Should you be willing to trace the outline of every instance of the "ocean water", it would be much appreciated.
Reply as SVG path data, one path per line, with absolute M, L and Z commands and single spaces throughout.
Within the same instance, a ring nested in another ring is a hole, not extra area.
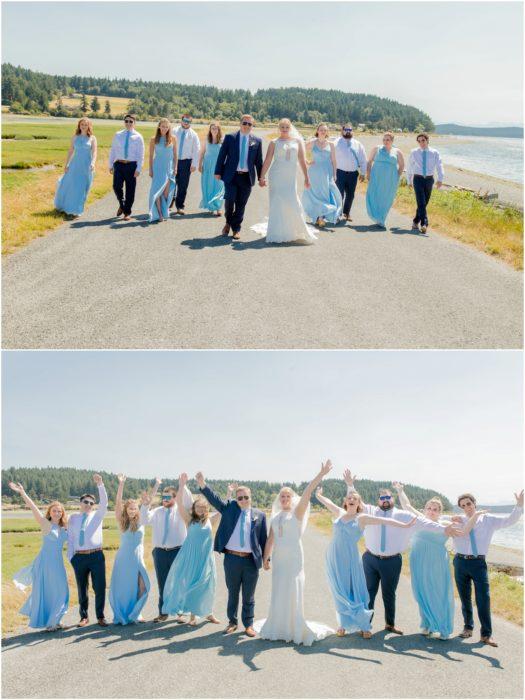
M 492 538 L 492 544 L 506 547 L 523 551 L 524 526 L 523 521 L 523 517 L 517 523 L 507 528 L 496 530 Z
M 440 143 L 436 138 L 434 143 L 440 152 L 444 163 L 523 184 L 523 139 L 515 138 L 508 138 L 467 136 L 446 136 L 447 143 Z

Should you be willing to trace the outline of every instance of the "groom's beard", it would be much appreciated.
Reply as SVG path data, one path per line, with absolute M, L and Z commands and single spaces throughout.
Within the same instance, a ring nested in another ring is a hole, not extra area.
M 380 508 L 385 512 L 393 508 L 393 502 L 389 501 L 390 502 L 385 502 L 381 503 Z
M 352 134 L 343 134 L 343 138 L 347 139 L 351 139 L 352 138 Z

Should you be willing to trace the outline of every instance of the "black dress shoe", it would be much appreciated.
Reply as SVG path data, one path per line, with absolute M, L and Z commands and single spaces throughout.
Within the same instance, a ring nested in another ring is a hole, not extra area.
M 224 236 L 228 236 L 230 232 L 230 225 L 226 223 L 222 230 L 222 235 Z
M 122 208 L 120 205 L 117 211 L 116 216 L 119 217 L 124 213 Z

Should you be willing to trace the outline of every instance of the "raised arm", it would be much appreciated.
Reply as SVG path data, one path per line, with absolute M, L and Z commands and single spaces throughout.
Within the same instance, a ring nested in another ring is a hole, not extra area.
M 103 483 L 102 477 L 98 473 L 93 476 L 94 481 L 97 486 L 99 494 L 99 504 L 97 510 L 94 515 L 92 521 L 93 522 L 99 521 L 102 522 L 107 512 L 108 504 L 108 499 L 107 492 Z
M 176 502 L 178 511 L 186 524 L 189 524 L 191 517 L 190 511 L 187 509 L 184 496 L 185 496 L 185 492 L 186 486 L 188 479 L 187 473 L 182 473 L 179 478 L 179 487 L 177 493 Z
M 516 504 L 513 510 L 509 515 L 503 516 L 489 514 L 485 517 L 490 521 L 493 530 L 499 529 L 511 526 L 519 520 L 523 512 L 524 498 L 524 491 L 522 490 L 519 494 L 515 493 L 514 495 L 516 499 Z
M 393 527 L 410 528 L 418 521 L 416 516 L 405 522 L 397 520 L 393 518 L 386 518 L 364 514 L 356 516 L 357 521 L 361 530 L 367 525 L 389 525 Z
M 306 487 L 294 512 L 297 519 L 301 521 L 304 516 L 312 494 L 322 480 L 332 469 L 332 464 L 330 460 L 327 460 L 324 464 L 322 463 L 320 471 L 318 473 L 310 483 Z
M 227 502 L 222 500 L 211 488 L 207 486 L 203 474 L 200 470 L 196 475 L 196 479 L 199 489 L 207 499 L 214 508 L 221 513 L 225 510 L 228 504 Z
M 318 501 L 324 505 L 327 509 L 335 515 L 338 516 L 342 514 L 346 511 L 338 506 L 329 499 L 322 494 L 322 487 L 320 486 L 315 490 L 315 495 Z
M 9 482 L 9 487 L 21 496 L 25 503 L 31 510 L 35 519 L 43 530 L 49 530 L 51 526 L 50 521 L 47 520 L 34 502 L 26 493 L 24 488 L 21 483 Z
M 479 518 L 482 514 L 486 514 L 488 511 L 485 510 L 476 511 L 466 522 L 463 528 L 463 534 L 465 535 L 469 534 L 477 522 Z
M 124 483 L 127 477 L 123 474 L 117 474 L 118 482 L 119 482 L 116 496 L 115 507 L 115 517 L 118 523 L 120 523 L 122 512 L 123 493 L 124 487 Z
M 394 481 L 392 484 L 395 489 L 396 489 L 400 504 L 403 509 L 408 511 L 412 513 L 417 516 L 421 516 L 424 514 L 420 511 L 419 511 L 412 506 L 408 497 L 404 491 L 404 485 L 398 481 Z
M 271 164 L 274 155 L 275 147 L 275 142 L 271 141 L 268 148 L 261 171 L 260 170 L 259 180 L 260 184 L 264 184 L 265 176 Z

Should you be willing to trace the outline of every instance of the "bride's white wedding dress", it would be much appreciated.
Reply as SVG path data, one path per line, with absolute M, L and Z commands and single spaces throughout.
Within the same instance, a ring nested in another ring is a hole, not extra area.
M 273 161 L 268 173 L 269 187 L 269 218 L 267 222 L 256 224 L 250 228 L 257 233 L 266 237 L 266 242 L 271 243 L 298 242 L 308 244 L 314 243 L 317 238 L 312 227 L 306 223 L 304 211 L 297 192 L 297 173 L 299 146 L 298 139 L 274 139 L 275 148 Z
M 267 619 L 255 622 L 254 627 L 262 639 L 287 641 L 309 646 L 314 642 L 334 633 L 333 629 L 321 624 L 304 620 L 304 559 L 301 538 L 301 524 L 293 512 L 282 511 L 273 517 L 270 526 L 273 531 L 274 544 L 271 562 L 272 574 L 271 604 Z

